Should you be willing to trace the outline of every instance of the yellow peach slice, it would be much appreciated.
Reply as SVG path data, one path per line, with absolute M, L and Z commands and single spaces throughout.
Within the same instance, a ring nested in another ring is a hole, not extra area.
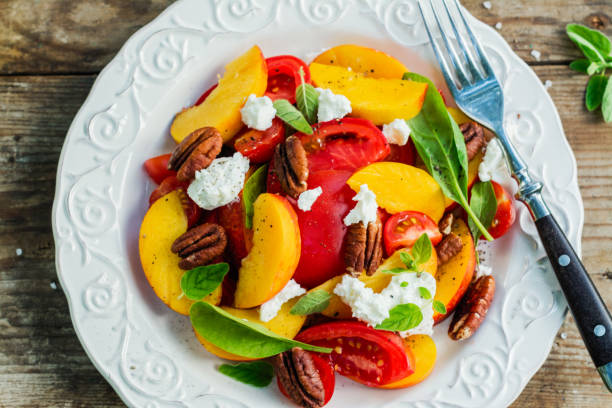
M 361 185 L 366 184 L 376 195 L 376 200 L 379 206 L 392 214 L 403 211 L 417 211 L 427 214 L 436 222 L 440 220 L 445 210 L 445 197 L 438 183 L 424 170 L 406 164 L 393 162 L 378 162 L 369 165 L 356 172 L 347 182 L 354 191 L 358 192 Z
M 261 97 L 265 92 L 267 85 L 267 68 L 265 60 L 258 46 L 254 46 L 245 53 L 228 64 L 225 68 L 225 72 L 218 85 L 200 105 L 188 108 L 177 114 L 171 126 L 171 135 L 178 144 L 187 136 L 197 129 L 207 126 L 211 126 L 217 128 L 225 141 L 230 140 L 242 127 L 240 110 L 251 93 Z
M 334 47 L 324 52 L 315 58 L 312 62 L 326 65 L 341 66 L 341 67 L 350 68 L 355 72 L 371 78 L 392 78 L 401 79 L 403 74 L 409 70 L 399 61 L 393 57 L 381 51 L 372 48 L 349 44 Z
M 139 234 L 139 251 L 141 262 L 146 278 L 156 294 L 163 302 L 173 310 L 181 314 L 188 315 L 189 309 L 193 302 L 183 295 L 180 285 L 180 281 L 185 271 L 178 267 L 180 258 L 170 250 L 171 245 L 178 237 L 187 231 L 187 219 L 182 205 L 179 191 L 173 191 L 154 202 L 144 217 Z M 221 286 L 203 300 L 213 304 L 218 304 L 221 299 Z
M 413 335 L 403 339 L 404 347 L 410 349 L 415 358 L 415 371 L 405 378 L 392 383 L 381 386 L 380 388 L 388 389 L 405 388 L 416 384 L 424 380 L 433 370 L 435 364 L 437 353 L 436 345 L 431 337 L 426 335 Z
M 277 294 L 292 277 L 298 264 L 301 250 L 301 237 L 296 213 L 286 199 L 275 194 L 263 193 L 257 198 L 254 204 L 253 229 L 252 247 L 247 256 L 242 260 L 235 295 L 235 307 L 244 309 L 259 306 Z

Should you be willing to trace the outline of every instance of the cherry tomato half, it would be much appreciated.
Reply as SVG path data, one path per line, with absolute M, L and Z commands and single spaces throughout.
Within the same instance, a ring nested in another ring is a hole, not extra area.
M 391 255 L 397 250 L 401 248 L 412 247 L 419 237 L 424 233 L 428 235 L 433 245 L 438 244 L 442 238 L 442 234 L 439 230 L 437 224 L 427 215 L 423 213 L 414 211 L 404 211 L 393 215 L 385 222 L 383 233 L 383 238 L 387 255 Z
M 491 181 L 497 201 L 497 210 L 491 226 L 488 230 L 491 235 L 495 238 L 498 238 L 502 236 L 508 231 L 515 221 L 516 217 L 516 211 L 513 198 L 510 195 L 502 186 L 495 182 Z
M 199 220 L 201 213 L 201 209 L 189 197 L 186 192 L 189 184 L 178 181 L 174 175 L 172 175 L 163 180 L 160 184 L 151 194 L 149 200 L 149 204 L 152 205 L 156 200 L 173 191 L 178 190 L 181 192 L 181 202 L 186 215 L 188 223 L 188 227 L 195 225 Z
M 253 129 L 249 129 L 235 140 L 234 144 L 234 148 L 253 163 L 263 163 L 268 161 L 272 158 L 276 145 L 284 140 L 285 127 L 283 122 L 279 118 L 275 118 L 272 123 L 271 127 L 264 131 Z
M 163 180 L 172 175 L 176 175 L 176 172 L 168 170 L 168 162 L 170 158 L 171 154 L 166 154 L 155 157 L 149 159 L 144 162 L 144 168 L 147 173 L 156 184 L 161 184 Z
M 307 65 L 301 59 L 288 55 L 282 55 L 265 59 L 268 69 L 268 83 L 265 95 L 269 97 L 274 101 L 278 99 L 287 99 L 292 105 L 296 101 L 295 96 L 296 88 L 300 85 L 301 81 L 299 71 L 301 67 L 304 73 L 304 81 L 310 84 L 310 73 Z
M 314 172 L 321 170 L 348 170 L 353 171 L 366 165 L 383 159 L 389 155 L 390 151 L 389 145 L 383 133 L 369 120 L 356 118 L 344 118 L 321 123 L 313 126 L 313 135 L 307 135 L 301 132 L 296 134 L 302 142 L 308 155 L 309 171 Z
M 368 386 L 379 386 L 401 379 L 414 372 L 414 357 L 404 349 L 401 338 L 397 334 L 374 329 L 361 322 L 353 321 L 336 321 L 319 325 L 313 326 L 298 334 L 296 340 L 319 346 L 333 348 L 332 354 L 319 354 L 330 361 L 338 373 Z
M 335 387 L 335 374 L 333 368 L 328 360 L 323 359 L 314 353 L 311 353 L 314 365 L 317 370 L 323 386 L 324 390 L 324 400 L 323 405 L 327 404 L 330 400 L 333 395 Z M 278 378 L 277 379 L 277 384 L 281 393 L 287 397 L 287 398 L 291 399 Z

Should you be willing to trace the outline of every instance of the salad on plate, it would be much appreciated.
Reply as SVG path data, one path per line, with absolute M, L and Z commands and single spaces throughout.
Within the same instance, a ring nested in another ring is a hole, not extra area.
M 449 336 L 454 340 L 466 340 L 479 328 L 496 293 L 491 267 L 478 260 L 477 242 L 503 237 L 515 220 L 515 204 L 507 185 L 512 182 L 494 135 L 449 104 L 428 78 L 410 71 L 402 62 L 380 51 L 356 45 L 339 45 L 320 54 L 309 65 L 297 57 L 286 55 L 265 58 L 256 45 L 226 65 L 224 75 L 191 106 L 176 114 L 169 131 L 177 144 L 172 152 L 145 161 L 144 168 L 157 187 L 149 197 L 149 207 L 139 230 L 139 253 L 145 276 L 158 297 L 175 312 L 189 316 L 196 337 L 206 350 L 222 359 L 237 362 L 219 364 L 218 371 L 237 380 L 260 388 L 270 384 L 275 376 L 281 393 L 301 407 L 322 407 L 333 397 L 336 373 L 369 387 L 392 389 L 410 387 L 426 379 L 436 362 L 436 346 L 432 336 L 435 326 L 450 316 Z

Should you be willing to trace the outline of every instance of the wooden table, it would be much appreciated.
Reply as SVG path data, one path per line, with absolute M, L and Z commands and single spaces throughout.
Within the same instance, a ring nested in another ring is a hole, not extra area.
M 5 0 L 0 3 L 0 406 L 65 406 L 110 407 L 121 406 L 122 402 L 92 365 L 75 336 L 64 295 L 56 282 L 50 215 L 55 185 L 56 166 L 68 126 L 84 100 L 97 74 L 133 32 L 156 16 L 172 1 L 168 0 L 81 0 Z M 565 24 L 578 22 L 604 29 L 612 37 L 612 0 L 493 0 L 490 11 L 483 7 L 480 0 L 465 0 L 468 10 L 489 24 L 503 23 L 500 31 L 518 55 L 530 64 L 543 81 L 552 80 L 550 92 L 561 115 L 567 136 L 577 157 L 581 190 L 584 198 L 586 219 L 583 238 L 584 263 L 608 305 L 612 308 L 612 124 L 604 125 L 600 115 L 587 112 L 582 103 L 586 77 L 570 71 L 566 65 L 581 55 L 564 33 Z M 518 407 L 612 407 L 612 396 L 604 388 L 583 346 L 572 320 L 569 316 L 557 336 L 549 358 L 513 406 Z M 534 60 L 531 50 L 541 51 L 541 61 Z

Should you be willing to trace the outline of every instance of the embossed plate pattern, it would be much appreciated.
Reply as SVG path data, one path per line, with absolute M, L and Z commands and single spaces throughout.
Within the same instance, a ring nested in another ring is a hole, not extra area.
M 391 53 L 411 67 L 416 55 L 428 62 L 417 69 L 442 85 L 414 0 L 322 0 L 316 1 L 180 0 L 135 34 L 102 72 L 70 128 L 60 158 L 53 214 L 57 272 L 67 297 L 76 333 L 94 364 L 130 407 L 275 407 L 287 404 L 274 385 L 262 390 L 233 382 L 214 370 L 220 361 L 206 352 L 194 338 L 187 318 L 171 312 L 155 296 L 142 274 L 137 251 L 137 234 L 152 186 L 140 166 L 145 159 L 172 149 L 168 126 L 175 112 L 192 103 L 215 79 L 224 64 L 253 44 L 260 44 L 266 56 L 289 53 L 309 59 L 324 48 L 347 42 L 371 46 Z M 471 340 L 457 345 L 446 338 L 447 323 L 435 329 L 439 355 L 434 373 L 423 383 L 407 390 L 385 391 L 370 389 L 340 378 L 330 407 L 494 407 L 510 405 L 546 358 L 567 309 L 527 211 L 521 207 L 516 227 L 486 250 L 498 280 L 498 292 L 485 324 Z M 562 226 L 578 250 L 584 212 L 577 184 L 575 160 L 565 138 L 557 112 L 538 78 L 511 50 L 498 33 L 472 18 L 472 23 L 494 65 L 505 91 L 507 118 L 515 124 L 514 140 L 536 175 L 546 183 L 545 195 Z

